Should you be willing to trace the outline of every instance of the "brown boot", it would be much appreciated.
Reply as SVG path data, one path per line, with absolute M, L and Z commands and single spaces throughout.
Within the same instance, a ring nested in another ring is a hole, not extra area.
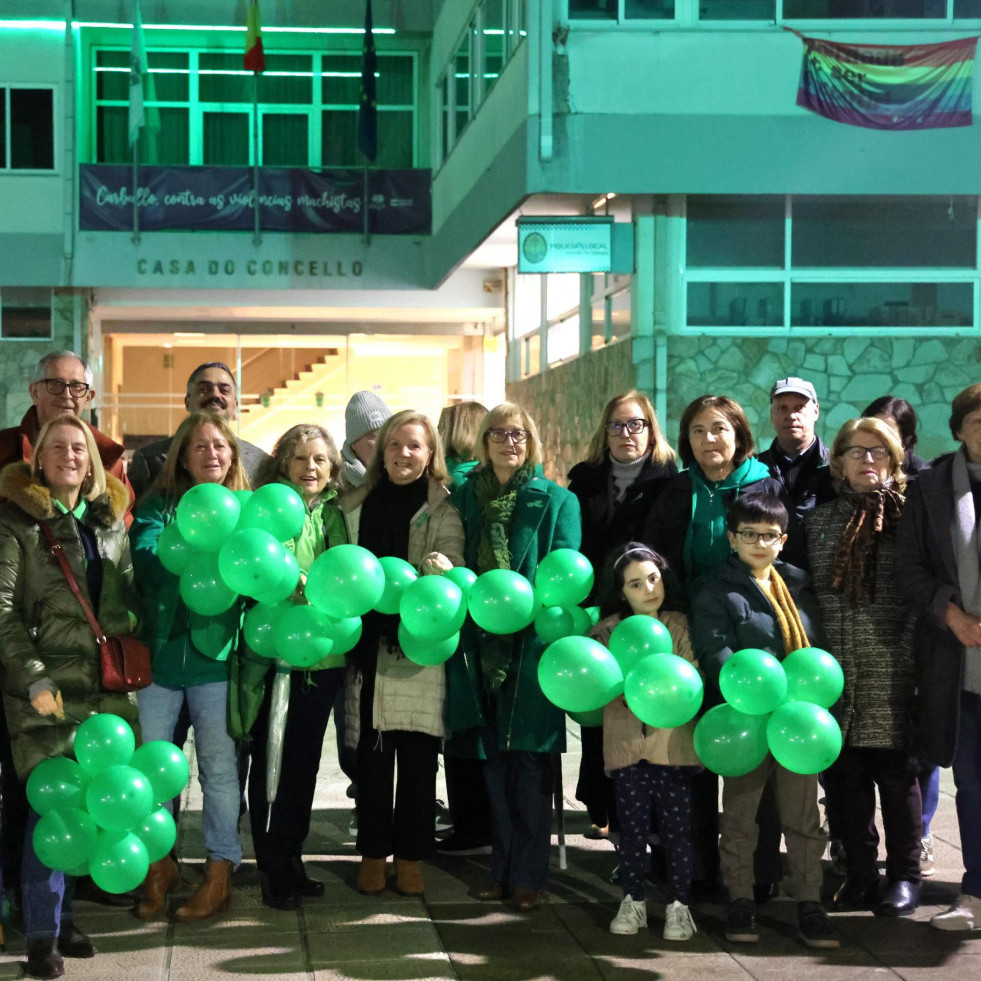
M 142 890 L 140 899 L 134 914 L 142 920 L 150 920 L 161 916 L 165 911 L 168 894 L 180 880 L 178 867 L 169 855 L 150 865 Z
M 216 860 L 208 859 L 206 863 L 204 879 L 188 902 L 176 910 L 175 917 L 178 921 L 203 920 L 227 909 L 230 903 L 230 877 L 232 869 L 232 862 L 225 860 Z
M 416 896 L 424 894 L 424 885 L 420 862 L 401 859 L 395 857 L 396 877 L 396 891 L 402 895 L 409 896 Z
M 386 888 L 385 872 L 386 859 L 382 858 L 371 858 L 362 856 L 361 862 L 357 879 L 357 887 L 360 893 L 372 895 L 382 893 Z

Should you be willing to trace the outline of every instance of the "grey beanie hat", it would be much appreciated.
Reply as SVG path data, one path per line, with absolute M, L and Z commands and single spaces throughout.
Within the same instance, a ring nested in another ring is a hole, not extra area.
M 381 397 L 370 391 L 365 390 L 354 393 L 345 408 L 346 445 L 350 446 L 366 434 L 378 429 L 393 413 Z

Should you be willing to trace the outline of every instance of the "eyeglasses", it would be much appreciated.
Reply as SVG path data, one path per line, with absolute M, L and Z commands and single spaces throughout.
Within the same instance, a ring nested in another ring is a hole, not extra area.
M 90 390 L 90 386 L 86 383 L 81 381 L 67 381 L 56 378 L 41 378 L 49 395 L 57 396 L 61 395 L 67 388 L 71 396 L 75 398 L 81 398 Z
M 486 433 L 492 442 L 502 444 L 509 441 L 515 444 L 523 444 L 528 440 L 530 433 L 528 430 L 520 429 L 511 430 L 501 429 L 489 429 Z
M 611 421 L 606 423 L 605 428 L 606 433 L 611 436 L 618 436 L 624 431 L 632 435 L 638 434 L 642 432 L 647 428 L 649 424 L 647 420 L 640 418 L 632 418 L 624 422 L 618 421 Z
M 863 460 L 869 455 L 873 461 L 882 461 L 888 458 L 890 454 L 888 447 L 880 445 L 869 447 L 855 445 L 844 448 L 843 455 L 853 460 L 859 461 Z
M 739 529 L 736 533 L 740 540 L 747 545 L 753 545 L 759 542 L 768 547 L 773 545 L 782 537 L 782 533 L 773 531 L 757 532 L 751 529 Z

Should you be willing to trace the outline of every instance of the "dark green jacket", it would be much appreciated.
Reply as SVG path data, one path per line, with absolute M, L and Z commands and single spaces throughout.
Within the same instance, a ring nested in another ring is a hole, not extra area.
M 61 546 L 82 592 L 89 600 L 83 545 L 75 517 L 57 509 L 46 486 L 32 480 L 27 464 L 13 463 L 0 473 L 0 496 L 7 499 L 0 507 L 0 660 L 3 666 L 3 697 L 17 774 L 24 782 L 33 768 L 48 757 L 71 756 L 76 727 L 92 713 L 111 712 L 127 720 L 140 738 L 135 696 L 102 691 L 98 648 L 94 634 L 61 569 L 51 555 L 38 522 L 47 521 Z M 102 584 L 97 611 L 100 626 L 109 635 L 130 635 L 136 619 L 130 614 L 136 607 L 130 551 L 123 519 L 130 499 L 122 483 L 107 474 L 107 493 L 90 502 L 81 520 L 93 532 L 102 564 Z M 31 703 L 31 689 L 61 692 L 67 719 L 39 715 Z
M 488 712 L 496 719 L 501 749 L 546 752 L 565 751 L 565 714 L 545 698 L 537 679 L 538 663 L 544 648 L 532 626 L 514 636 L 513 655 L 505 682 L 497 694 L 485 697 L 480 668 L 481 647 L 489 638 L 468 619 L 463 632 L 461 647 L 447 665 L 448 703 L 448 727 L 455 738 L 489 723 Z M 579 548 L 581 536 L 580 505 L 573 494 L 542 476 L 535 476 L 520 489 L 510 528 L 509 545 L 512 556 L 511 568 L 533 582 L 540 560 L 555 548 Z M 482 521 L 475 494 L 476 471 L 451 497 L 462 517 L 466 537 L 465 550 L 466 565 L 476 572 Z

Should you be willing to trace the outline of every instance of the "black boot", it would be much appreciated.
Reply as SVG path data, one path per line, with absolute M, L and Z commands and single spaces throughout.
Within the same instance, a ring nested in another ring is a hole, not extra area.
M 79 930 L 72 921 L 63 921 L 57 940 L 58 951 L 65 957 L 76 958 L 92 958 L 95 954 L 95 949 L 90 938 Z
M 292 872 L 289 868 L 280 868 L 273 871 L 260 873 L 261 896 L 263 904 L 271 908 L 287 911 L 297 910 L 300 903 Z
M 289 860 L 296 891 L 301 897 L 318 898 L 324 896 L 325 888 L 323 882 L 308 877 L 301 857 L 295 855 Z
M 41 981 L 46 981 L 64 976 L 64 963 L 62 957 L 54 951 L 54 938 L 41 938 L 28 941 L 27 950 L 27 975 Z

